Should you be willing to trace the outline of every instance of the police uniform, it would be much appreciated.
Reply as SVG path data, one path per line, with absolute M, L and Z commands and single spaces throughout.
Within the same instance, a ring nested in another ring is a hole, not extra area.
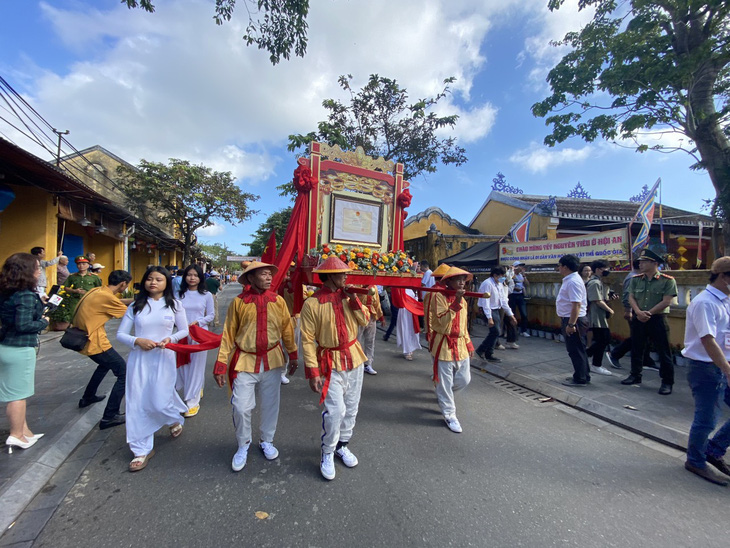
M 658 312 L 652 314 L 648 322 L 641 322 L 635 314 L 631 322 L 631 373 L 630 377 L 621 382 L 625 384 L 637 384 L 641 382 L 643 366 L 643 358 L 650 339 L 659 357 L 662 384 L 672 386 L 674 382 L 674 368 L 669 343 L 669 328 L 667 323 L 666 316 L 669 312 L 669 305 Z M 651 279 L 643 274 L 638 274 L 631 279 L 628 290 L 629 295 L 633 297 L 641 311 L 648 311 L 661 302 L 665 296 L 676 296 L 678 292 L 676 282 L 673 277 L 658 271 Z M 651 260 L 659 263 L 663 262 L 660 256 L 648 249 L 643 249 L 638 260 Z

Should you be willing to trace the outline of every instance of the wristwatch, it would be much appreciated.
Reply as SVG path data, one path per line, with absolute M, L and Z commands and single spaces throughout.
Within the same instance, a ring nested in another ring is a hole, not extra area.
M 576 327 L 576 324 L 572 324 L 568 323 L 567 326 L 567 327 L 574 328 Z

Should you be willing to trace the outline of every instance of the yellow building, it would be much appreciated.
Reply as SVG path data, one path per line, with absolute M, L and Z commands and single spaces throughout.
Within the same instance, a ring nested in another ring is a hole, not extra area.
M 61 249 L 69 258 L 69 270 L 75 272 L 74 256 L 93 252 L 97 255 L 95 261 L 106 266 L 101 279 L 114 269 L 130 269 L 135 279 L 139 280 L 148 264 L 174 264 L 178 256 L 179 241 L 161 227 L 132 215 L 126 207 L 122 192 L 110 181 L 111 166 L 100 158 L 105 152 L 98 146 L 62 160 L 63 170 L 4 140 L 0 138 L 0 190 L 4 191 L 7 203 L 0 213 L 0 261 L 17 252 L 28 252 L 35 246 L 46 248 L 47 259 L 54 258 Z M 94 162 L 107 170 L 103 176 L 85 160 L 84 154 L 94 152 Z M 49 287 L 56 283 L 56 267 L 49 267 L 46 272 Z M 145 246 L 129 243 L 133 239 L 145 242 Z M 122 161 L 112 155 L 105 153 L 115 161 Z

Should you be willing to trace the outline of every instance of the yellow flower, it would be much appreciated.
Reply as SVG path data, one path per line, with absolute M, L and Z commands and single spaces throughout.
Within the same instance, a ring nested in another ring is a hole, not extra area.
M 379 270 L 385 270 L 385 266 L 383 264 L 379 264 L 378 267 Z
M 338 244 L 335 247 L 335 251 L 337 254 L 341 254 L 343 252 L 343 248 L 342 245 Z
M 393 272 L 397 272 L 398 270 L 398 269 L 395 265 L 392 267 L 391 268 Z
M 321 257 L 324 261 L 325 260 L 328 258 L 328 255 L 326 254 L 322 254 Z
M 354 259 L 356 257 L 356 253 L 353 251 L 352 251 L 349 253 L 349 257 L 352 259 Z

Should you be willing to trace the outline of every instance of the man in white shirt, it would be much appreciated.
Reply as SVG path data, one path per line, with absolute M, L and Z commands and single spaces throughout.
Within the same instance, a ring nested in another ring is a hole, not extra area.
M 556 301 L 556 308 L 557 314 L 561 319 L 561 325 L 567 351 L 571 359 L 574 370 L 573 376 L 566 379 L 562 384 L 574 387 L 584 387 L 590 383 L 590 374 L 586 349 L 586 336 L 589 324 L 586 317 L 587 305 L 587 297 L 586 290 L 583 280 L 578 273 L 580 261 L 575 255 L 568 254 L 559 259 L 558 272 L 564 277 Z
M 730 468 L 723 458 L 730 444 L 730 419 L 719 428 L 711 440 L 707 440 L 717 424 L 718 413 L 723 401 L 730 406 L 730 394 L 728 387 L 730 376 L 730 302 L 730 257 L 725 256 L 715 260 L 711 266 L 710 282 L 703 291 L 692 300 L 686 311 L 685 333 L 683 355 L 690 360 L 687 377 L 695 402 L 695 413 L 688 440 L 687 459 L 684 467 L 689 471 L 713 483 L 724 486 L 730 484 Z
M 516 320 L 513 313 L 508 304 L 506 294 L 504 290 L 505 270 L 501 265 L 491 269 L 490 276 L 480 285 L 479 293 L 490 293 L 490 298 L 480 298 L 477 303 L 483 311 L 488 321 L 489 333 L 476 351 L 478 357 L 491 362 L 500 362 L 503 361 L 492 354 L 500 332 L 500 309 L 505 311 L 509 321 L 516 326 Z M 508 343 L 508 347 L 518 348 L 516 343 Z

